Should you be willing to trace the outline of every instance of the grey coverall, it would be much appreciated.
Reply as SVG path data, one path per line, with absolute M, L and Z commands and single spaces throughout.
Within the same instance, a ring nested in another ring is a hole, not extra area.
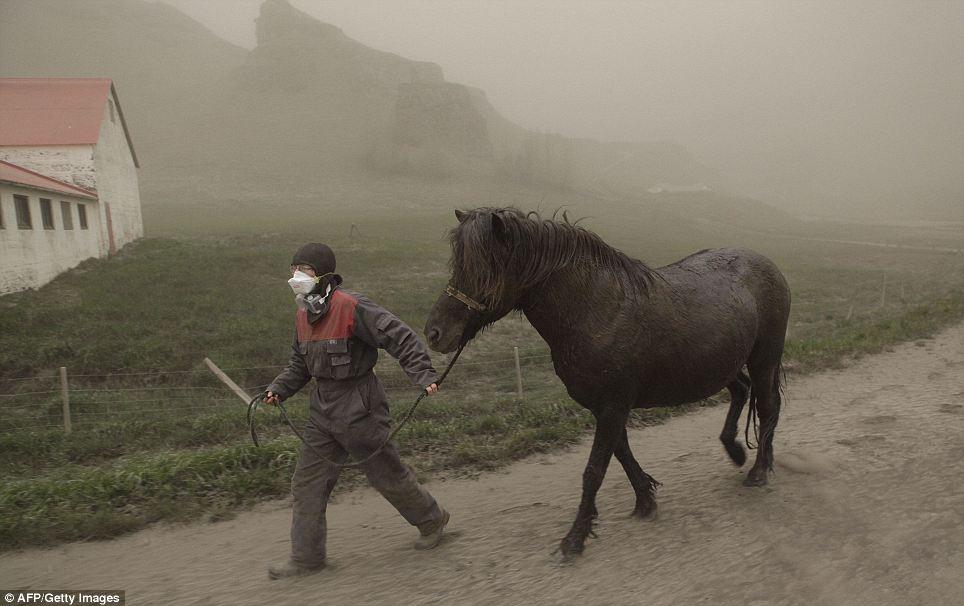
M 310 394 L 309 417 L 303 436 L 319 452 L 332 461 L 343 462 L 350 456 L 355 460 L 364 459 L 373 453 L 390 433 L 388 402 L 384 389 L 372 370 L 378 358 L 378 349 L 384 349 L 396 358 L 412 382 L 424 388 L 439 380 L 426 347 L 412 330 L 397 317 L 368 299 L 354 292 L 338 289 L 332 293 L 329 311 L 312 325 L 305 310 L 298 309 L 292 355 L 287 367 L 267 389 L 284 400 L 297 392 L 313 377 L 316 385 Z M 326 555 L 326 506 L 342 467 L 322 462 L 312 449 L 302 445 L 290 488 L 294 499 L 291 533 L 292 561 L 303 566 L 316 566 L 324 562 Z M 402 463 L 394 442 L 388 444 L 370 461 L 362 466 L 370 482 L 400 513 L 409 523 L 422 529 L 435 527 L 443 516 L 434 498 L 418 483 L 412 470 Z

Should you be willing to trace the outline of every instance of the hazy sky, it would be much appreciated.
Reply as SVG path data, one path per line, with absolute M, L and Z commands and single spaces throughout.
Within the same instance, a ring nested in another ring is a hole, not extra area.
M 785 180 L 818 172 L 830 191 L 837 185 L 835 173 L 846 173 L 848 188 L 861 181 L 920 186 L 930 183 L 964 189 L 964 1 L 824 1 L 628 2 L 577 0 L 480 1 L 290 0 L 293 6 L 341 28 L 347 35 L 375 48 L 440 64 L 448 80 L 481 87 L 502 115 L 528 128 L 608 140 L 671 139 L 685 144 L 709 164 L 748 177 L 747 166 L 786 172 Z M 253 21 L 262 0 L 164 0 L 190 14 L 228 40 L 249 48 L 255 45 Z

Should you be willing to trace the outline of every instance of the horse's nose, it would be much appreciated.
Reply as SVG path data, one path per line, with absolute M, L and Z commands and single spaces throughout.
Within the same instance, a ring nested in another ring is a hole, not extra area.
M 441 336 L 440 330 L 434 327 L 427 330 L 427 338 L 430 345 L 436 345 Z

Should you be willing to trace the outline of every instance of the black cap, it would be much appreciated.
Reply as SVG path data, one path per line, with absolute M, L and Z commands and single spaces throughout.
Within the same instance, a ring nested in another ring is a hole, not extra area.
M 303 246 L 294 254 L 291 264 L 296 265 L 302 264 L 311 266 L 315 272 L 319 276 L 330 273 L 334 273 L 336 266 L 336 261 L 335 256 L 331 248 L 324 244 L 318 243 L 308 243 Z

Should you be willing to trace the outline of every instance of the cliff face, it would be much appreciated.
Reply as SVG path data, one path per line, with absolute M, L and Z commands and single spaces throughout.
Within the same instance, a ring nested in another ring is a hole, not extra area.
M 400 84 L 415 82 L 443 82 L 442 68 L 433 63 L 412 61 L 393 54 L 372 49 L 348 37 L 337 27 L 317 20 L 291 6 L 286 0 L 266 0 L 256 21 L 257 46 L 248 56 L 242 72 L 242 79 L 251 85 L 274 86 L 297 92 L 305 89 L 350 92 L 371 96 L 393 96 Z
M 493 147 L 488 134 L 486 119 L 478 110 L 467 87 L 458 84 L 445 82 L 414 82 L 401 84 L 398 89 L 392 124 L 388 136 L 377 145 L 370 157 L 370 165 L 375 169 L 435 176 L 463 174 L 495 174 Z
M 319 21 L 293 8 L 286 0 L 266 0 L 257 21 L 257 44 L 238 73 L 238 85 L 252 104 L 245 112 L 259 116 L 283 107 L 286 115 L 303 117 L 286 125 L 274 124 L 284 135 L 252 132 L 253 141 L 281 140 L 288 149 L 308 153 L 323 143 L 321 156 L 333 162 L 362 162 L 371 169 L 430 175 L 486 174 L 551 187 L 599 190 L 610 195 L 636 195 L 662 182 L 683 185 L 716 182 L 716 177 L 693 160 L 685 150 L 672 144 L 603 143 L 529 131 L 503 118 L 488 101 L 483 91 L 443 80 L 442 70 L 434 63 L 416 62 L 373 49 L 348 38 L 339 28 Z
M 239 154 L 239 162 L 247 163 L 257 156 L 262 165 L 285 174 L 320 177 L 320 173 L 361 169 L 377 148 L 385 149 L 394 129 L 397 101 L 401 85 L 439 85 L 444 83 L 441 67 L 432 63 L 413 61 L 368 47 L 348 37 L 337 27 L 319 21 L 296 9 L 284 0 L 266 0 L 256 22 L 257 44 L 234 75 L 221 105 L 231 122 L 246 124 L 232 147 Z

